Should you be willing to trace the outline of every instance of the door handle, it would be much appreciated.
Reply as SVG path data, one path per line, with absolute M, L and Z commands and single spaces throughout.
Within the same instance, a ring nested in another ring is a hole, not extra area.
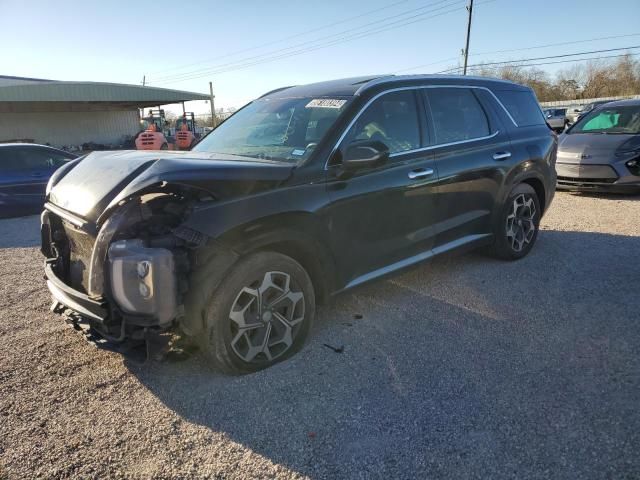
M 511 157 L 511 153 L 507 151 L 500 151 L 502 152 L 498 152 L 494 153 L 493 158 L 494 160 L 498 161 L 507 159 Z
M 427 177 L 433 175 L 434 171 L 433 169 L 429 168 L 423 169 L 425 168 L 421 169 L 417 169 L 409 172 L 408 174 L 408 178 L 411 179 L 418 179 Z

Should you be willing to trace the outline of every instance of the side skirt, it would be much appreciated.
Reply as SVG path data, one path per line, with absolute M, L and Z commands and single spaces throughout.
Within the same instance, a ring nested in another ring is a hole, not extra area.
M 482 234 L 468 235 L 416 255 L 375 270 L 360 276 L 352 280 L 344 287 L 333 294 L 337 294 L 376 279 L 395 273 L 431 259 L 442 254 L 455 251 L 457 252 L 466 251 L 488 244 L 493 235 L 492 233 Z

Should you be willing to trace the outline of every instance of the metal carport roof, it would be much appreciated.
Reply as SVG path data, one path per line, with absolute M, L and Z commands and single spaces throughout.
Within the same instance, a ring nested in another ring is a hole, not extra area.
M 19 103 L 23 102 L 112 103 L 140 108 L 196 100 L 207 100 L 211 97 L 205 94 L 176 90 L 145 86 L 98 82 L 58 81 L 38 81 L 31 83 L 21 83 L 5 85 L 0 85 L 0 103 L 4 102 Z

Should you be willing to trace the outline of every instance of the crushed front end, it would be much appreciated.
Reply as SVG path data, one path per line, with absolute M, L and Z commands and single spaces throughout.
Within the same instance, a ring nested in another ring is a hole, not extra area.
M 99 335 L 112 342 L 122 342 L 127 339 L 142 340 L 150 333 L 157 333 L 171 328 L 183 314 L 183 300 L 189 269 L 188 242 L 179 237 L 179 224 L 184 214 L 184 200 L 173 194 L 151 194 L 134 199 L 120 206 L 102 223 L 88 221 L 51 203 L 47 203 L 41 218 L 42 252 L 45 256 L 45 275 L 48 287 L 53 297 L 52 311 L 65 314 L 69 318 L 88 323 Z

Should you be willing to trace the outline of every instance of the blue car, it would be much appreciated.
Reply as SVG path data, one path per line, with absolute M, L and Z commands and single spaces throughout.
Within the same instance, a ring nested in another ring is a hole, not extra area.
M 0 144 L 0 218 L 38 213 L 42 210 L 47 182 L 54 171 L 68 161 L 78 157 L 74 154 L 43 145 L 18 143 Z

